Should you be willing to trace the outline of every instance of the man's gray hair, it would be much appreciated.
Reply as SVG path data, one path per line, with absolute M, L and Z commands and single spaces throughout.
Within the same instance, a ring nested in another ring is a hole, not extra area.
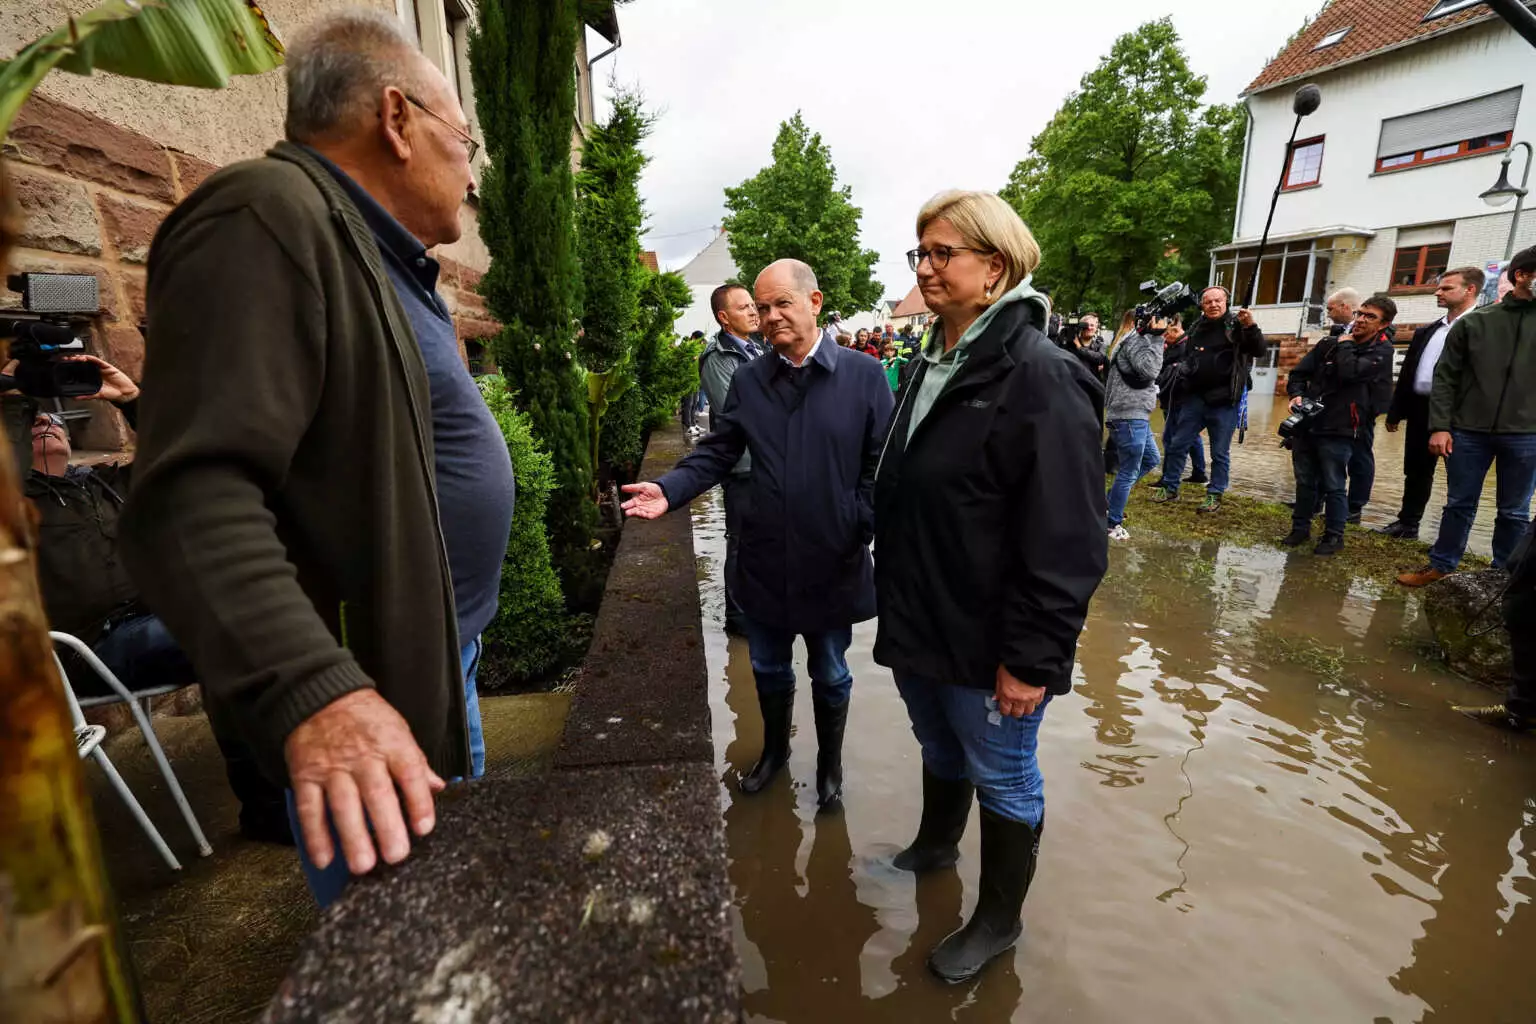
M 1361 297 L 1357 289 L 1346 287 L 1338 290 L 1328 297 L 1327 304 L 1339 301 L 1346 303 L 1352 311 L 1360 305 Z
M 420 48 L 407 35 L 399 19 L 391 13 L 349 6 L 311 22 L 288 49 L 285 62 L 288 94 L 285 131 L 289 141 L 310 142 L 337 131 L 371 114 L 381 91 L 391 83 L 411 93 L 421 90 Z
M 782 267 L 790 271 L 797 290 L 807 295 L 819 290 L 819 284 L 812 268 L 806 263 L 797 259 L 781 259 L 769 264 L 758 276 L 759 278 L 770 270 Z

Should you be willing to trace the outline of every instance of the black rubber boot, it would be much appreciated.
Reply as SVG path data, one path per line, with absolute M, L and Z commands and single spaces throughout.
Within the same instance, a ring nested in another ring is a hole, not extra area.
M 740 790 L 753 795 L 766 787 L 789 759 L 789 740 L 792 718 L 794 695 L 793 690 L 780 694 L 758 695 L 764 729 L 764 746 L 762 754 L 757 763 L 740 781 Z
M 974 792 L 974 786 L 967 780 L 947 780 L 930 773 L 925 766 L 923 773 L 923 803 L 921 819 L 917 835 L 913 842 L 893 859 L 894 866 L 901 870 L 923 873 L 950 867 L 958 861 L 958 843 L 963 836 L 969 815 Z
M 943 980 L 952 984 L 966 981 L 976 976 L 986 964 L 1015 945 L 1022 933 L 1021 907 L 1033 876 L 1039 843 L 1039 833 L 1026 823 L 1003 818 L 983 808 L 981 812 L 981 863 L 978 899 L 974 913 L 966 925 L 940 942 L 927 959 L 930 970 Z
M 836 706 L 819 697 L 814 697 L 813 701 L 818 747 L 816 783 L 819 809 L 829 810 L 841 802 L 843 781 L 842 750 L 845 729 L 851 698 Z

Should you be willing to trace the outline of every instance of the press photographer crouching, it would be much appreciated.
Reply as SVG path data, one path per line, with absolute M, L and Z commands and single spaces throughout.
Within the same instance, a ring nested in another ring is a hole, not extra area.
M 1324 506 L 1326 531 L 1313 553 L 1331 556 L 1342 549 L 1348 509 L 1345 474 L 1359 432 L 1372 429 L 1381 379 L 1390 376 L 1393 358 L 1392 325 L 1398 310 L 1394 301 L 1378 294 L 1360 303 L 1349 335 L 1322 339 L 1290 373 L 1287 389 L 1292 413 L 1279 427 L 1283 445 L 1291 449 L 1296 486 L 1292 530 L 1280 543 L 1294 548 L 1310 541 L 1310 522 L 1320 494 Z
M 87 645 L 129 690 L 196 682 L 192 665 L 164 624 L 143 605 L 118 553 L 118 522 L 132 470 L 131 461 L 92 467 L 70 465 L 73 451 L 65 419 L 57 413 L 38 412 L 30 425 L 31 466 L 24 492 L 37 509 L 39 520 L 38 578 L 51 629 L 75 635 Z M 230 786 L 241 802 L 240 829 L 247 839 L 292 844 L 282 793 L 261 777 L 251 755 L 215 706 L 205 706 L 225 762 Z M 100 372 L 101 390 L 80 400 L 110 401 L 119 408 L 130 426 L 136 426 L 137 385 L 120 369 L 92 355 L 68 355 L 61 360 L 91 366 Z M 113 691 L 69 651 L 61 652 L 74 691 L 79 697 L 106 696 Z

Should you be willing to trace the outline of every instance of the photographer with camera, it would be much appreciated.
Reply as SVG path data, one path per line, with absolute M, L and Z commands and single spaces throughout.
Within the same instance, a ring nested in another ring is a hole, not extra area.
M 1107 362 L 1099 348 L 1098 319 L 1091 316 L 1078 324 L 1070 345 L 1066 346 L 1093 375 L 1095 379 L 1102 383 L 1105 378 Z
M 1211 477 L 1205 502 L 1196 510 L 1202 514 L 1220 511 L 1222 496 L 1229 484 L 1231 439 L 1237 428 L 1241 395 L 1252 386 L 1249 371 L 1252 360 L 1264 355 L 1267 343 L 1248 309 L 1239 309 L 1234 317 L 1228 313 L 1229 293 L 1223 285 L 1210 285 L 1200 295 L 1201 318 L 1190 330 L 1173 397 L 1174 417 L 1162 491 L 1150 500 L 1161 503 L 1177 500 L 1187 454 L 1204 428 L 1210 440 Z
M 130 691 L 162 685 L 190 685 L 197 680 L 190 662 L 164 624 L 145 607 L 120 558 L 117 547 L 118 523 L 132 470 L 130 461 L 93 467 L 70 465 L 73 452 L 63 417 L 54 413 L 37 413 L 30 428 L 31 466 L 24 492 L 37 510 L 39 522 L 38 581 L 51 628 L 80 638 Z M 205 705 L 216 740 L 225 759 L 228 780 L 240 803 L 240 832 L 249 839 L 292 845 L 283 793 L 262 777 L 255 761 L 219 708 L 209 701 Z M 135 427 L 139 387 L 120 369 L 92 355 L 66 355 L 59 359 L 99 372 L 100 390 L 79 399 L 112 402 Z M 78 664 L 70 668 L 70 682 L 78 697 L 105 696 L 113 693 L 95 673 Z M 61 655 L 68 666 L 74 656 L 65 650 Z
M 1162 336 L 1168 328 L 1169 320 L 1162 316 L 1144 317 L 1138 308 L 1133 328 L 1116 339 L 1107 356 L 1107 382 L 1105 396 L 1105 414 L 1118 468 L 1108 494 L 1107 520 L 1110 540 L 1126 540 L 1130 537 L 1123 524 L 1126 503 L 1133 485 L 1159 466 L 1160 454 L 1150 426 L 1150 414 L 1157 401 L 1157 381 L 1164 357 Z
M 1390 374 L 1393 359 L 1392 324 L 1398 311 L 1394 300 L 1380 295 L 1366 299 L 1355 313 L 1350 335 L 1324 338 L 1291 371 L 1287 386 L 1292 414 L 1280 427 L 1283 443 L 1291 449 L 1296 486 L 1292 530 L 1280 543 L 1291 548 L 1309 542 L 1312 513 L 1320 493 L 1325 507 L 1325 533 L 1313 554 L 1332 555 L 1342 549 L 1347 516 L 1346 473 L 1360 431 L 1373 429 L 1382 375 Z

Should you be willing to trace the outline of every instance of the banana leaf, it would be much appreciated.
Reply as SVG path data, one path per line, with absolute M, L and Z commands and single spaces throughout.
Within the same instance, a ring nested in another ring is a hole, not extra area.
M 100 70 L 161 83 L 213 88 L 225 87 L 233 74 L 260 74 L 281 65 L 284 50 L 255 0 L 108 0 L 90 11 L 69 19 L 66 24 L 23 48 L 16 56 L 0 64 L 0 139 L 6 135 L 19 109 L 46 74 L 55 67 L 84 76 Z

